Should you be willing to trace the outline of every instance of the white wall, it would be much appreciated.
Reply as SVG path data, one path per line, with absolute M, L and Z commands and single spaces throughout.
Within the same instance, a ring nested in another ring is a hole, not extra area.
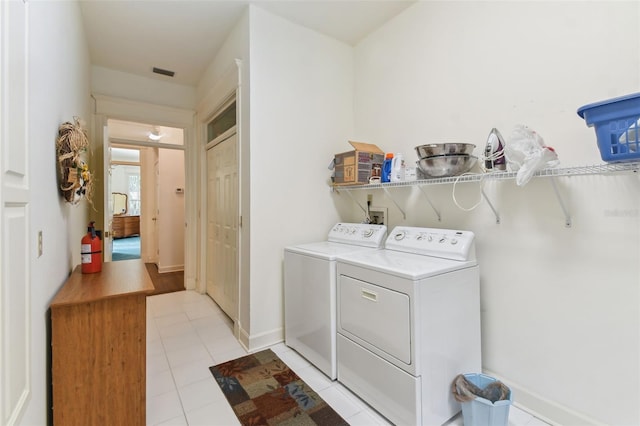
M 158 268 L 160 273 L 174 271 L 183 270 L 184 266 L 185 202 L 185 184 L 184 151 L 168 149 L 158 149 L 159 161 L 159 222 L 158 227 L 160 231 L 158 236 L 159 252 Z M 179 187 L 184 192 L 178 192 Z M 171 232 L 165 232 L 168 228 Z
M 104 95 L 161 105 L 165 105 L 177 108 L 193 109 L 195 105 L 196 93 L 195 88 L 166 81 L 144 77 L 93 65 L 91 68 L 92 92 Z
M 403 188 L 392 191 L 408 214 L 406 220 L 380 191 L 374 191 L 374 205 L 388 205 L 391 227 L 403 223 L 420 226 L 470 229 L 476 233 L 478 259 L 481 267 L 483 369 L 503 379 L 515 392 L 515 401 L 562 425 L 600 423 L 619 425 L 639 424 L 640 376 L 640 264 L 640 187 L 637 174 L 557 178 L 557 182 L 571 212 L 572 228 L 565 228 L 563 215 L 549 180 L 535 179 L 523 188 L 512 182 L 487 181 L 485 188 L 503 219 L 499 225 L 485 202 L 470 214 L 457 209 L 451 200 L 452 184 L 425 187 L 443 217 L 440 223 L 418 188 Z M 507 139 L 516 123 L 531 126 L 557 151 L 563 166 L 601 163 L 594 133 L 575 112 L 584 104 L 634 92 L 639 90 L 640 64 L 639 7 L 638 2 L 441 2 L 418 2 L 359 44 L 355 50 L 355 120 L 357 137 L 377 143 L 384 150 L 402 153 L 415 160 L 414 145 L 453 139 L 477 144 L 476 154 L 480 154 L 492 127 L 497 127 Z M 477 183 L 457 185 L 457 197 L 466 207 L 476 202 L 479 188 Z M 361 211 L 354 206 L 350 219 L 360 219 Z M 366 201 L 366 190 L 357 196 Z
M 204 128 L 211 117 L 231 93 L 240 85 L 237 126 L 239 146 L 240 205 L 239 209 L 242 222 L 240 229 L 239 255 L 240 259 L 239 267 L 240 283 L 239 295 L 238 327 L 244 336 L 250 335 L 250 315 L 249 306 L 251 282 L 250 277 L 250 242 L 251 224 L 249 183 L 250 179 L 249 147 L 250 143 L 250 84 L 249 73 L 250 69 L 249 46 L 249 8 L 241 17 L 218 52 L 215 59 L 207 68 L 198 86 L 198 98 L 197 121 L 200 150 L 193 150 L 198 156 L 194 163 L 200 165 L 200 194 L 206 194 L 206 157 L 205 152 L 206 134 Z M 206 268 L 204 254 L 198 258 L 200 284 L 204 286 L 204 275 Z M 200 254 L 206 253 L 206 239 L 202 230 L 199 234 Z M 206 230 L 206 214 L 201 217 L 200 229 Z M 206 198 L 202 197 L 199 201 L 203 212 L 206 207 Z M 236 60 L 241 60 L 241 68 L 238 73 Z M 246 336 L 242 341 L 247 344 Z
M 273 15 L 255 6 L 250 6 L 248 11 L 239 22 L 203 78 L 198 89 L 199 103 L 205 111 L 219 88 L 237 58 L 242 60 L 240 114 L 241 215 L 243 219 L 241 231 L 241 277 L 239 323 L 242 342 L 252 350 L 283 340 L 282 258 L 284 246 L 302 242 L 325 239 L 328 228 L 340 219 L 327 184 L 331 172 L 326 168 L 335 153 L 350 149 L 347 140 L 352 136 L 353 106 L 352 100 L 353 86 L 352 48 L 346 45 Z M 199 120 L 207 120 L 201 114 Z
M 29 141 L 29 155 L 31 190 L 30 210 L 31 220 L 30 260 L 31 270 L 31 282 L 23 285 L 31 285 L 31 356 L 29 363 L 31 370 L 31 397 L 20 423 L 24 425 L 45 425 L 50 414 L 49 387 L 48 381 L 50 345 L 48 333 L 49 303 L 74 266 L 80 264 L 80 239 L 86 232 L 88 217 L 88 205 L 84 202 L 76 206 L 67 205 L 58 191 L 55 147 L 58 125 L 77 116 L 90 123 L 89 72 L 89 57 L 78 4 L 74 2 L 29 2 Z M 43 256 L 37 257 L 37 232 L 43 231 Z M 88 164 L 92 169 L 93 163 L 90 157 Z
M 251 334 L 255 347 L 283 339 L 283 250 L 286 245 L 325 239 L 329 228 L 339 220 L 328 185 L 330 172 L 327 168 L 335 153 L 350 149 L 347 140 L 352 136 L 353 110 L 353 52 L 350 46 L 289 22 L 254 6 L 250 9 L 251 79 L 251 131 L 250 151 L 251 179 L 250 187 L 251 195 Z

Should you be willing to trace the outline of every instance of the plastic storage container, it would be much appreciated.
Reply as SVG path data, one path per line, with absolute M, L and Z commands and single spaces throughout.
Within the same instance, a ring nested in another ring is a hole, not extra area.
M 393 153 L 387 153 L 384 160 L 382 167 L 381 182 L 385 183 L 391 181 L 392 166 L 393 158 Z
M 609 162 L 640 161 L 640 92 L 608 100 L 586 105 L 578 109 L 577 114 L 583 118 L 589 127 L 595 126 L 598 147 L 603 161 Z
M 494 403 L 484 398 L 478 397 L 471 401 L 461 403 L 464 426 L 508 426 L 509 410 L 512 400 L 512 393 L 510 390 L 508 400 L 501 400 Z M 465 378 L 470 382 L 482 389 L 491 383 L 498 380 L 492 377 L 482 374 L 471 373 L 473 374 L 464 374 Z

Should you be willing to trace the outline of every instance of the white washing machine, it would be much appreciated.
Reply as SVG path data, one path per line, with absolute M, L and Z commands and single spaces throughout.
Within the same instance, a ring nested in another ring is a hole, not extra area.
M 338 285 L 338 331 L 337 342 L 338 380 L 396 425 L 441 425 L 460 411 L 460 406 L 451 395 L 451 383 L 457 374 L 481 371 L 480 303 L 478 266 L 475 257 L 474 234 L 468 231 L 407 227 L 395 227 L 388 237 L 383 250 L 341 255 L 337 262 Z
M 383 246 L 386 236 L 386 226 L 366 224 L 338 223 L 330 230 L 326 241 L 286 247 L 284 253 L 284 276 L 285 340 L 286 345 L 294 349 L 334 381 L 336 377 L 336 260 L 338 256 L 352 253 L 378 250 Z

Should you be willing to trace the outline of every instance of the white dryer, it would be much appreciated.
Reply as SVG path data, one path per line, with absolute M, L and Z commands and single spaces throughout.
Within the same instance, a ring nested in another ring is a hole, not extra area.
M 460 406 L 451 395 L 451 383 L 458 373 L 481 372 L 480 306 L 478 266 L 475 257 L 474 234 L 468 231 L 407 227 L 396 227 L 388 236 L 383 250 L 341 255 L 337 263 L 338 285 L 338 333 L 337 340 L 338 380 L 396 425 L 441 425 L 460 411 Z
M 336 377 L 336 260 L 338 256 L 352 253 L 378 250 L 383 246 L 386 236 L 387 226 L 355 223 L 338 223 L 329 230 L 327 241 L 306 244 L 288 247 L 284 251 L 284 272 L 285 344 L 294 349 L 334 381 Z

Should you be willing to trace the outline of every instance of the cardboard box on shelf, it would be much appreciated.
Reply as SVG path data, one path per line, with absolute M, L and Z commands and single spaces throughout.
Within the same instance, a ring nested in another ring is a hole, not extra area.
M 365 184 L 369 183 L 371 176 L 379 178 L 384 160 L 384 152 L 377 145 L 362 142 L 348 141 L 354 150 L 337 154 L 334 159 L 335 163 L 335 168 L 334 185 L 344 185 Z

